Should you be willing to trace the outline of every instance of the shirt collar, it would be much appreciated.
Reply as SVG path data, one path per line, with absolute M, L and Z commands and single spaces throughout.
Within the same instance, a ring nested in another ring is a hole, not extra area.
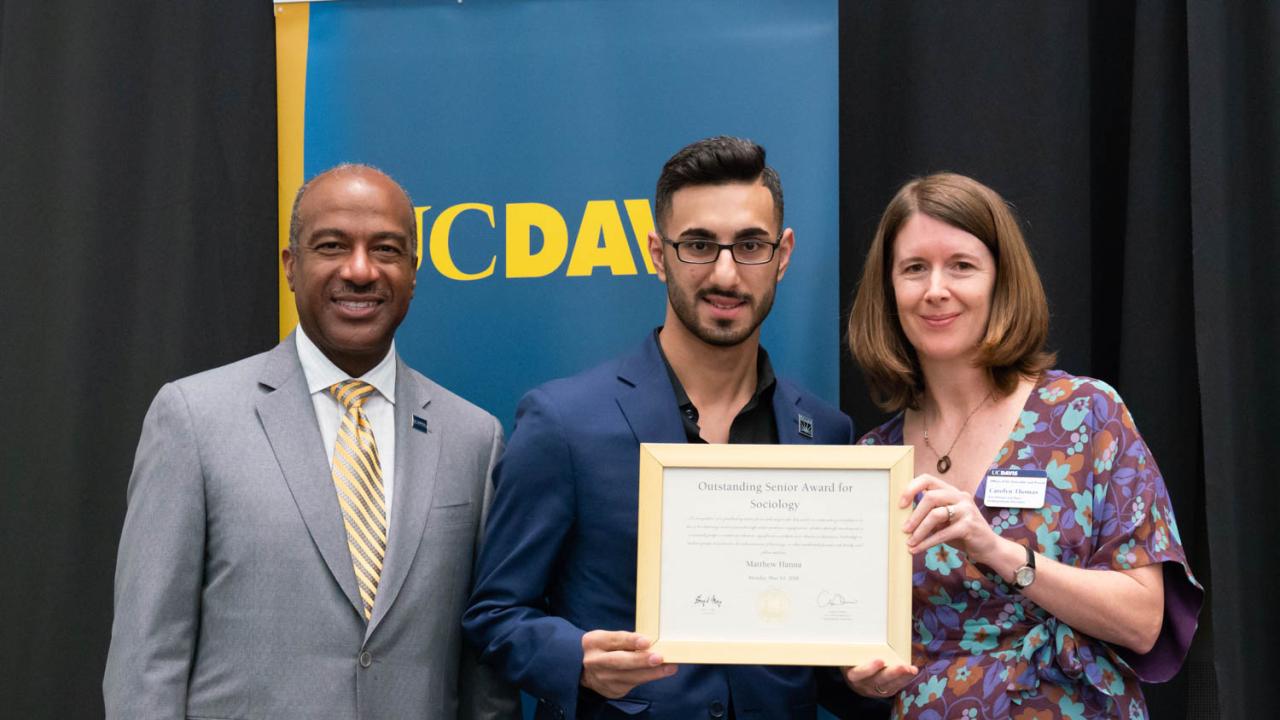
M 336 366 L 314 343 L 299 325 L 295 334 L 296 344 L 300 362 L 307 381 L 309 393 L 327 392 L 332 385 L 351 378 L 346 372 Z M 395 400 L 396 368 L 394 339 L 385 357 L 373 368 L 358 378 L 368 383 L 389 402 L 394 406 Z
M 768 390 L 775 384 L 776 378 L 767 352 L 763 346 L 759 346 L 757 358 L 757 384 L 752 397 L 744 407 L 744 411 L 754 407 L 759 403 L 762 394 Z M 692 402 L 667 358 L 659 340 L 659 334 L 662 328 L 658 327 L 653 331 L 654 341 L 657 346 L 659 354 L 663 361 L 674 390 L 678 407 L 682 409 L 692 406 Z

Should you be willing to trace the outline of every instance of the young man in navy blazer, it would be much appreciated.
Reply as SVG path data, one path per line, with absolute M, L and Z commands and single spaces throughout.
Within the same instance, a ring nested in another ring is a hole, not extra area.
M 668 293 L 665 322 L 630 353 L 574 377 L 552 381 L 529 392 L 519 404 L 515 430 L 495 473 L 495 497 L 464 628 L 469 640 L 501 675 L 538 699 L 536 718 L 709 718 L 812 719 L 816 716 L 816 672 L 812 668 L 668 664 L 648 650 L 651 639 L 634 634 L 638 451 L 640 442 L 851 443 L 854 431 L 849 417 L 775 374 L 758 336 L 794 250 L 794 232 L 783 228 L 783 196 L 777 173 L 765 164 L 765 150 L 749 140 L 717 136 L 683 148 L 665 164 L 657 185 L 655 211 L 657 231 L 648 236 L 648 249 Z

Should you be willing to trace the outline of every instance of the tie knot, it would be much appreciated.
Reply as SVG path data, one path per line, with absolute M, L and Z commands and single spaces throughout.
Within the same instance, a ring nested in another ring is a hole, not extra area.
M 330 393 L 346 408 L 361 408 L 366 400 L 372 393 L 374 389 L 372 385 L 361 380 L 352 379 L 333 384 L 329 389 Z

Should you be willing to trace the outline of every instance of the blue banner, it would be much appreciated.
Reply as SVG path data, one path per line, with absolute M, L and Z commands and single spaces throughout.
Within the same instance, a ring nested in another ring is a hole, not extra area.
M 762 337 L 779 371 L 836 404 L 839 348 L 838 221 L 837 3 L 724 0 L 444 0 L 437 2 L 319 2 L 311 4 L 305 44 L 305 112 L 301 122 L 301 173 L 308 177 L 343 160 L 374 164 L 402 182 L 417 205 L 423 242 L 416 297 L 396 340 L 399 351 L 412 366 L 498 416 L 510 430 L 515 404 L 525 391 L 545 380 L 574 373 L 629 349 L 663 320 L 665 289 L 649 268 L 645 234 L 652 228 L 653 187 L 664 160 L 690 141 L 717 134 L 747 136 L 763 145 L 784 183 L 787 225 L 795 229 L 796 250 Z M 282 148 L 290 142 L 282 119 Z

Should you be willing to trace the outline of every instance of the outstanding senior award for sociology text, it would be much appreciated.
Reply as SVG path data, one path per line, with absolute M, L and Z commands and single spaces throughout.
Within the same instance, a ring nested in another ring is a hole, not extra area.
M 707 445 L 645 443 L 641 446 L 636 631 L 655 640 L 654 648 L 667 662 L 826 665 L 855 665 L 875 658 L 904 663 L 910 662 L 910 560 L 900 528 L 910 510 L 897 507 L 897 499 L 911 477 L 913 449 L 897 446 Z

